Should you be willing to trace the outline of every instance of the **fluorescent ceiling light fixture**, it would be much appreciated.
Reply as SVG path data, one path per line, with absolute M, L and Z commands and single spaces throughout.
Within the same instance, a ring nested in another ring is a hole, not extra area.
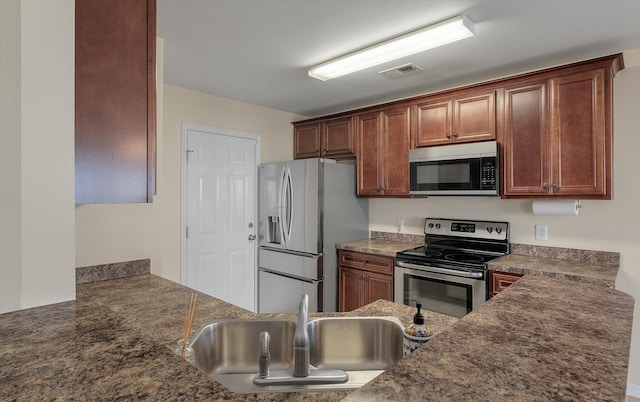
M 312 67 L 308 72 L 309 76 L 325 81 L 404 57 L 470 37 L 474 35 L 474 29 L 472 21 L 465 15 L 460 15 L 371 46 L 363 49 Z

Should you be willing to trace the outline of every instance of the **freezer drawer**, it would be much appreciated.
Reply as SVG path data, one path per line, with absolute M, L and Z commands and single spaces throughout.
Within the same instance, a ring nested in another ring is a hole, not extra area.
M 260 247 L 258 261 L 260 268 L 265 268 L 271 271 L 276 271 L 291 276 L 303 278 L 311 280 L 318 280 L 322 279 L 322 256 L 314 255 L 306 255 L 298 253 L 294 253 L 283 250 L 271 250 Z
M 318 312 L 318 298 L 319 290 L 322 282 L 308 282 L 273 273 L 260 270 L 259 275 L 259 305 L 258 309 L 259 313 L 297 313 L 301 298 L 306 293 L 309 297 L 309 312 Z

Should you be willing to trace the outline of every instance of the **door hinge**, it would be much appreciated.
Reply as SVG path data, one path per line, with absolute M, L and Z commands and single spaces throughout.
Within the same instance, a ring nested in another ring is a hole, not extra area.
M 188 150 L 188 149 L 184 152 L 186 152 L 186 162 L 189 163 L 189 155 L 195 151 L 193 150 Z
M 185 233 L 187 240 L 189 236 L 189 228 L 190 227 L 186 226 L 186 233 Z

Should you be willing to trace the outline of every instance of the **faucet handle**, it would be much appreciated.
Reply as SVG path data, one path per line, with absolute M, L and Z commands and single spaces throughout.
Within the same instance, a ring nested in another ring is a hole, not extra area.
M 258 374 L 259 378 L 266 378 L 269 376 L 270 354 L 269 347 L 270 339 L 270 335 L 268 331 L 262 331 L 259 336 L 260 342 L 259 367 L 259 372 Z

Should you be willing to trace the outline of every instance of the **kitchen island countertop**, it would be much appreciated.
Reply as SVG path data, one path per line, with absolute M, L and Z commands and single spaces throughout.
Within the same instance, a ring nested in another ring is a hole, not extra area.
M 186 287 L 152 275 L 141 275 L 132 277 L 77 286 L 77 300 L 0 315 L 0 379 L 0 400 L 113 400 L 117 399 L 178 400 L 288 400 L 296 401 L 331 400 L 466 400 L 512 401 L 517 400 L 624 400 L 634 299 L 623 293 L 603 286 L 554 278 L 525 276 L 479 309 L 459 320 L 441 315 L 425 316 L 438 333 L 432 340 L 360 390 L 320 393 L 236 395 L 172 353 L 183 327 Z M 209 296 L 200 295 L 195 327 L 213 318 L 250 318 L 256 315 Z M 413 313 L 412 307 L 379 300 L 350 314 L 355 315 L 395 315 L 407 324 Z

